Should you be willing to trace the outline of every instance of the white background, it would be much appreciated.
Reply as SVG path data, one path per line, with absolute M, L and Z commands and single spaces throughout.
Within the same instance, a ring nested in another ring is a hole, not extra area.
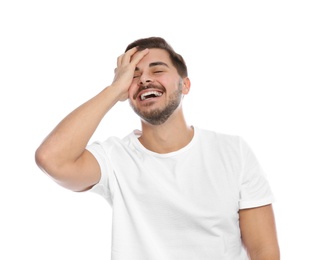
M 310 197 L 309 180 L 310 168 L 309 164 L 310 130 L 309 122 L 310 52 L 310 11 L 307 1 L 168 1 L 128 0 L 100 1 L 61 0 L 47 1 L 31 0 L 25 1 L 3 0 L 0 5 L 0 112 L 1 128 L 0 143 L 1 147 L 0 180 L 0 260 L 30 259 L 35 260 L 64 259 L 110 259 L 111 233 L 111 209 L 107 202 L 99 196 L 91 193 L 75 193 L 60 187 L 38 169 L 34 161 L 34 153 L 39 144 L 58 122 L 73 109 L 111 83 L 117 58 L 129 43 L 139 38 L 151 36 L 163 36 L 187 61 L 192 87 L 190 93 L 183 102 L 188 123 L 224 133 L 241 135 L 252 147 L 268 175 L 277 200 L 274 206 L 283 260 L 300 259 L 310 259 L 309 247 L 310 219 L 309 201 Z M 140 126 L 139 120 L 131 110 L 127 101 L 116 105 L 103 121 L 91 140 L 105 140 L 109 135 L 123 136 Z

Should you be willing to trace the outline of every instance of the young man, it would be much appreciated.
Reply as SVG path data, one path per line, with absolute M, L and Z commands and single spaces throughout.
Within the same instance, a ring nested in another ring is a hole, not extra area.
M 279 250 L 272 207 L 273 197 L 267 181 L 254 155 L 242 138 L 217 133 L 191 126 L 187 124 L 182 111 L 182 98 L 191 90 L 185 62 L 161 37 L 151 37 L 134 41 L 117 60 L 117 66 L 112 84 L 64 118 L 39 147 L 36 152 L 36 161 L 39 167 L 61 185 L 74 191 L 82 191 L 91 190 L 99 193 L 107 199 L 113 208 L 112 260 L 185 260 L 225 259 L 230 260 L 253 259 L 274 260 L 279 259 Z M 103 117 L 116 103 L 128 99 L 133 110 L 141 117 L 141 131 L 135 131 L 122 139 L 112 137 L 103 142 L 87 144 Z

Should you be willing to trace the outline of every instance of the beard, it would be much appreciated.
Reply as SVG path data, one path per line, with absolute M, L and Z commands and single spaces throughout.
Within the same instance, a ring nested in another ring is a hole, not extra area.
M 167 105 L 164 108 L 160 109 L 159 108 L 148 111 L 142 111 L 138 108 L 133 105 L 131 101 L 130 100 L 130 105 L 136 114 L 143 120 L 153 125 L 160 125 L 166 122 L 166 121 L 172 114 L 177 108 L 181 102 L 182 98 L 182 81 L 181 81 L 177 90 L 172 93 L 169 97 L 169 101 Z

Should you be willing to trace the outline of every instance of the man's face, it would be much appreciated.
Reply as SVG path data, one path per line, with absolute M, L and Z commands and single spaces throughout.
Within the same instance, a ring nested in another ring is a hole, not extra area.
M 129 89 L 129 102 L 134 111 L 140 116 L 142 120 L 154 125 L 159 125 L 165 122 L 169 117 L 178 107 L 182 99 L 183 81 L 177 72 L 176 68 L 172 64 L 168 54 L 165 50 L 157 49 L 150 49 L 148 54 L 137 64 L 136 69 L 132 83 Z

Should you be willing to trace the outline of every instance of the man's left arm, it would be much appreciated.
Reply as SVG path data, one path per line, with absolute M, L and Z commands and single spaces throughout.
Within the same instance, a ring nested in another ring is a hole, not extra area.
M 277 236 L 275 220 L 272 206 L 270 203 L 269 205 L 253 208 L 239 210 L 239 217 L 241 233 L 242 240 L 245 247 L 251 260 L 280 260 L 280 253 Z

